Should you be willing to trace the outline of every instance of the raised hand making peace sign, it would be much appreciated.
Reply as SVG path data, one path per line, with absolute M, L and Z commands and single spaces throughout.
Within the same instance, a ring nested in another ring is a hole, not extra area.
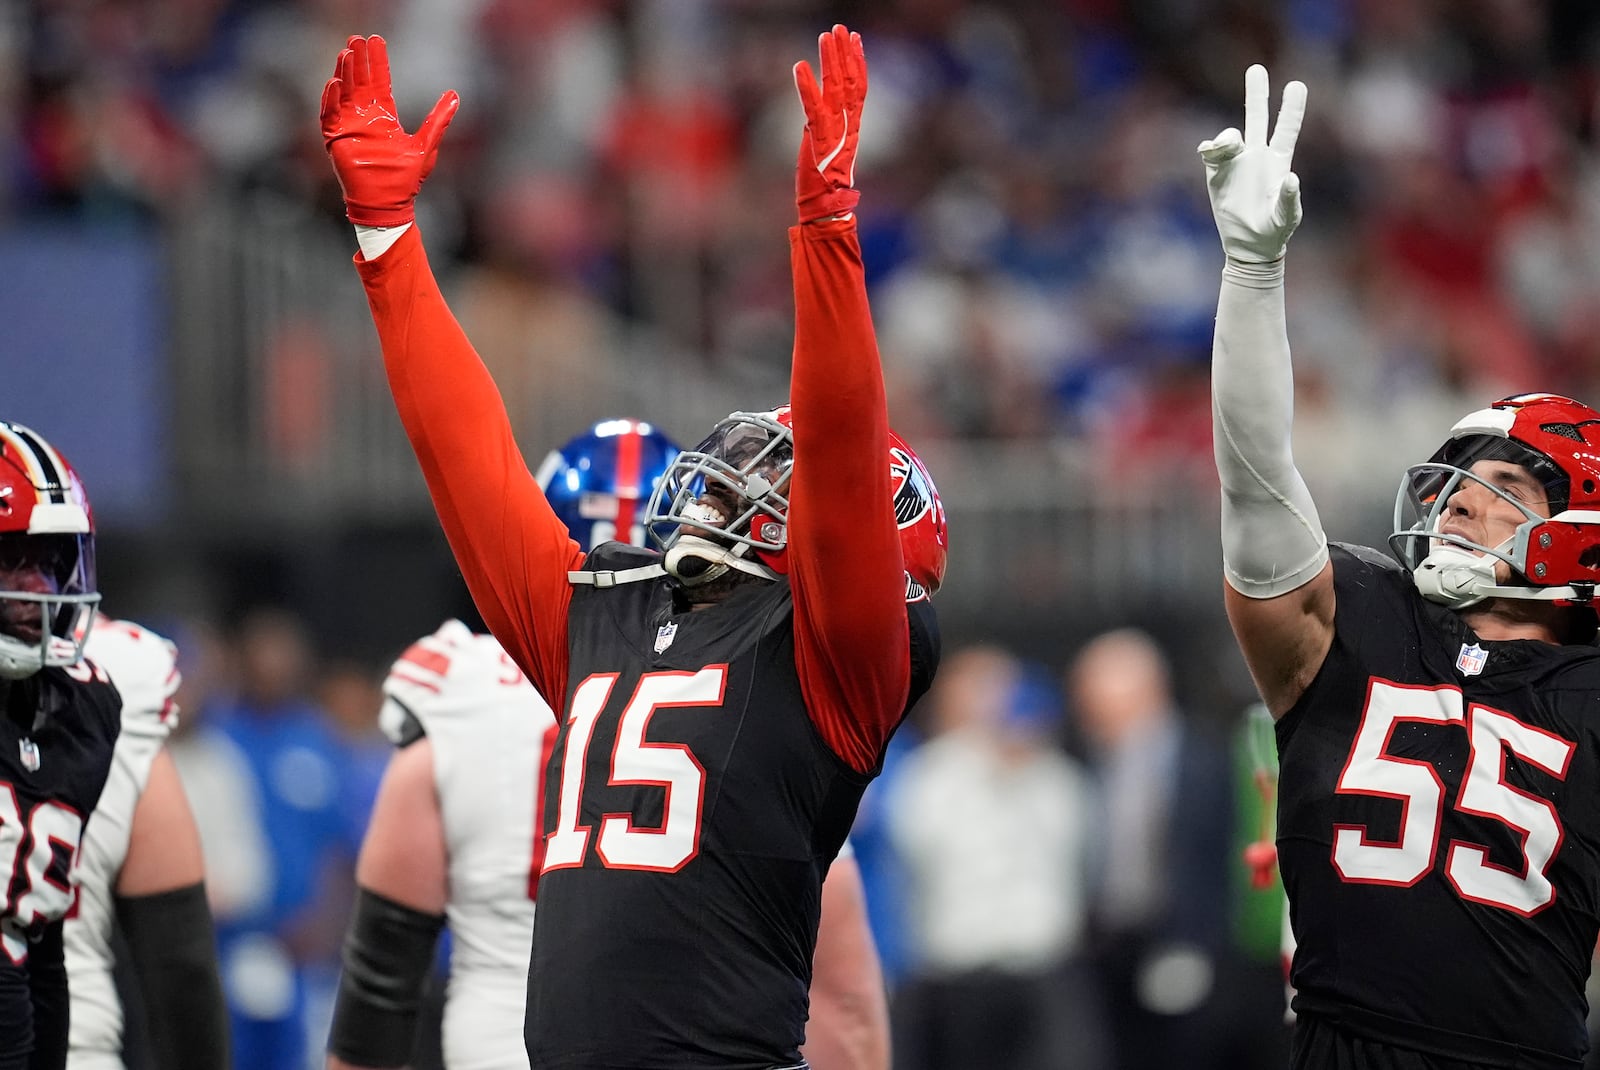
M 1245 131 L 1230 127 L 1197 147 L 1206 168 L 1208 191 L 1214 218 L 1227 258 L 1238 263 L 1268 263 L 1284 257 L 1287 242 L 1302 218 L 1299 180 L 1290 167 L 1306 107 L 1306 85 L 1295 80 L 1286 84 L 1276 127 L 1269 141 L 1267 134 L 1269 83 L 1267 69 L 1256 63 L 1245 74 Z

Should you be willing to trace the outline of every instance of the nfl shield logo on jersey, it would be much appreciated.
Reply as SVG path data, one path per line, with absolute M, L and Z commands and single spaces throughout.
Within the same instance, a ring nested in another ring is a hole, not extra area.
M 1465 676 L 1475 676 L 1482 672 L 1486 663 L 1488 652 L 1476 643 L 1462 645 L 1456 664 L 1457 669 Z
M 677 628 L 676 622 L 668 622 L 658 629 L 654 644 L 654 652 L 660 654 L 672 644 Z
M 41 762 L 39 749 L 36 743 L 28 738 L 24 738 L 19 741 L 20 760 L 25 769 L 30 772 L 37 771 L 40 767 Z

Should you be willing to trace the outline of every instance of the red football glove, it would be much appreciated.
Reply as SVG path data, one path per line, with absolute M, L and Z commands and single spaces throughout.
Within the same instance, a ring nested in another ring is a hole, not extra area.
M 796 197 L 800 223 L 849 215 L 859 203 L 860 193 L 853 188 L 853 176 L 859 140 L 860 118 L 868 84 L 867 69 L 860 35 L 836 24 L 830 32 L 819 36 L 820 88 L 807 60 L 794 65 L 795 84 L 808 121 L 800 145 L 796 182 Z
M 326 148 L 342 190 L 350 222 L 374 227 L 395 227 L 414 220 L 414 199 L 435 164 L 438 144 L 460 103 L 454 90 L 444 93 L 413 136 L 405 132 L 396 115 L 386 43 L 381 36 L 352 36 L 336 62 L 335 76 L 325 85 L 321 106 L 321 126 Z

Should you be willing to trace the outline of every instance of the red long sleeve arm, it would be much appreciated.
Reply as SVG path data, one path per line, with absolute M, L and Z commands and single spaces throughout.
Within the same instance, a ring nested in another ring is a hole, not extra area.
M 399 415 L 421 466 L 439 519 L 476 605 L 486 624 L 553 708 L 563 709 L 567 667 L 567 611 L 572 592 L 566 575 L 584 556 L 550 506 L 523 461 L 496 385 L 440 294 L 415 225 L 388 250 L 374 261 L 356 257 L 382 347 L 387 375 Z
M 797 666 L 806 702 L 820 734 L 843 760 L 860 772 L 874 768 L 907 700 L 910 673 L 904 566 L 893 512 L 885 393 L 854 220 L 818 222 L 789 230 L 796 305 L 796 328 L 790 399 L 795 445 L 788 527 L 788 555 L 794 600 Z

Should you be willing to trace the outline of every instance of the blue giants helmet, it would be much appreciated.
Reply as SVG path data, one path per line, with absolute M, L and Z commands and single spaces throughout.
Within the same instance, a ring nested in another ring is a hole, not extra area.
M 546 456 L 535 476 L 556 514 L 586 551 L 612 539 L 645 546 L 647 508 L 661 479 L 678 454 L 679 447 L 649 423 L 627 418 L 604 419 Z

